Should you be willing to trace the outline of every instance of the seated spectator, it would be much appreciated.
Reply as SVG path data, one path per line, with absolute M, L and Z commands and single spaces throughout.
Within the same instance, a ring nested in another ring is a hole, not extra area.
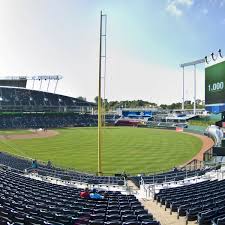
M 80 197 L 83 198 L 89 198 L 90 196 L 90 194 L 88 188 L 85 188 L 85 190 L 80 192 Z
M 96 192 L 96 189 L 93 189 L 92 193 L 90 194 L 90 198 L 93 199 L 102 199 L 105 197 Z

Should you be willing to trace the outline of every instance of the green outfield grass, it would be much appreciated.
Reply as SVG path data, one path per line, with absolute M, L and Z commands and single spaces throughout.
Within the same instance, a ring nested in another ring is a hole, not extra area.
M 144 128 L 118 127 L 109 128 L 104 129 L 104 149 L 102 153 L 103 161 L 103 172 L 108 173 L 118 173 L 125 171 L 128 173 L 135 173 L 159 171 L 166 170 L 178 165 L 182 164 L 193 157 L 200 149 L 202 145 L 201 140 L 196 137 L 187 134 L 157 129 Z M 63 167 L 72 168 L 82 171 L 93 172 L 94 174 L 97 170 L 97 128 L 69 128 L 67 129 L 58 129 L 59 135 L 50 138 L 19 140 L 8 140 L 0 141 L 0 150 L 9 152 L 15 154 L 33 158 L 44 161 L 50 160 L 55 164 Z

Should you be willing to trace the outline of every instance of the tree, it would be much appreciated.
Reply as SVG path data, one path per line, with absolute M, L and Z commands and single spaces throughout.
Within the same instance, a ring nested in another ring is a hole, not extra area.
M 86 97 L 85 97 L 80 96 L 76 98 L 84 101 L 86 101 Z
M 162 104 L 161 103 L 160 108 L 164 109 L 168 109 L 168 105 L 164 104 Z
M 94 99 L 95 103 L 98 104 L 98 97 L 97 95 Z
M 94 99 L 95 103 L 98 104 L 98 97 L 97 95 Z M 103 103 L 103 99 L 101 97 L 101 103 Z

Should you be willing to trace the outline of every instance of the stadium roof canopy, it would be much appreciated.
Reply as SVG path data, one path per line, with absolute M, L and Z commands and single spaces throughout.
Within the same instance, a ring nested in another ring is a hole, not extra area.
M 21 87 L 26 88 L 27 82 L 29 80 L 33 81 L 33 90 L 34 86 L 35 81 L 36 81 L 40 82 L 40 86 L 39 89 L 41 90 L 42 85 L 42 81 L 48 81 L 48 85 L 47 92 L 49 87 L 50 81 L 56 81 L 55 88 L 54 87 L 55 92 L 57 87 L 58 81 L 62 79 L 63 77 L 60 75 L 35 75 L 31 76 L 4 76 L 0 77 L 0 86 L 17 87 Z
M 59 75 L 36 75 L 32 76 L 6 76 L 0 77 L 0 80 L 59 80 L 63 78 L 63 76 Z

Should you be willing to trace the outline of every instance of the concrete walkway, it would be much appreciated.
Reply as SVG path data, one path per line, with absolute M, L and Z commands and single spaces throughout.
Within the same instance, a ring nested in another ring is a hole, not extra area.
M 171 216 L 169 210 L 165 211 L 165 207 L 160 207 L 160 204 L 155 204 L 157 203 L 152 201 L 154 200 L 140 200 L 146 209 L 148 209 L 153 215 L 156 220 L 160 221 L 161 225 L 184 225 L 186 224 L 185 217 L 179 217 L 181 218 L 177 219 L 177 213 L 173 213 Z M 189 223 L 188 221 L 188 225 L 196 225 L 197 223 L 196 221 L 192 222 L 191 220 Z

